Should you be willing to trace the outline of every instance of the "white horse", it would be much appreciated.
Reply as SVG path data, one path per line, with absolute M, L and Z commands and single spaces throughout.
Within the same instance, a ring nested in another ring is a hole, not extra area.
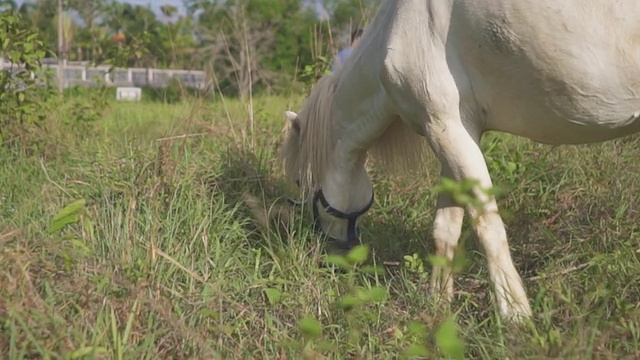
M 314 195 L 309 200 L 315 222 L 324 233 L 350 247 L 358 240 L 357 222 L 373 203 L 373 191 L 365 166 L 367 155 L 379 158 L 388 168 L 412 170 L 423 166 L 427 143 L 441 162 L 441 176 L 458 180 L 476 179 L 479 186 L 473 194 L 482 201 L 482 207 L 458 205 L 444 192 L 438 196 L 433 227 L 436 254 L 451 260 L 459 239 L 465 211 L 472 219 L 474 232 L 486 255 L 490 277 L 501 316 L 515 320 L 530 317 L 531 310 L 523 284 L 511 258 L 506 232 L 495 199 L 480 189 L 493 186 L 479 145 L 482 135 L 489 130 L 506 132 L 548 144 L 578 144 L 604 141 L 640 131 L 640 0 L 386 0 L 380 6 L 360 45 L 340 70 L 319 80 L 312 90 L 299 115 L 287 111 L 289 131 L 281 154 L 287 176 Z M 450 268 L 433 266 L 431 289 L 448 301 L 454 292 Z

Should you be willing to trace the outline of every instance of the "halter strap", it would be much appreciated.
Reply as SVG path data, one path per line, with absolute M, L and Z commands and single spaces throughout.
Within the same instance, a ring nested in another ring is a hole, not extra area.
M 321 189 L 318 189 L 315 194 L 313 200 L 313 221 L 314 227 L 318 232 L 323 233 L 320 224 L 318 205 L 318 201 L 328 214 L 340 219 L 347 220 L 347 239 L 346 241 L 327 236 L 332 240 L 334 240 L 339 248 L 344 249 L 350 249 L 357 244 L 359 237 L 358 228 L 357 230 L 356 222 L 359 217 L 367 212 L 371 207 L 374 201 L 374 193 L 372 192 L 371 198 L 366 206 L 360 210 L 346 213 L 332 207 L 326 199 Z

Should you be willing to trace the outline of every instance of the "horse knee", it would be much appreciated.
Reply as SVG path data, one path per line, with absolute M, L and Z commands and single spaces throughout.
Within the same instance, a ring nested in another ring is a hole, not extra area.
M 492 212 L 481 215 L 477 218 L 476 235 L 485 251 L 486 255 L 490 257 L 489 262 L 494 258 L 502 258 L 505 254 L 509 256 L 509 249 L 507 235 L 504 223 L 500 215 L 496 212 Z
M 435 244 L 436 252 L 438 255 L 447 257 L 450 261 L 453 257 L 453 254 L 460 238 L 464 212 L 462 208 L 453 206 L 442 208 L 437 210 L 433 225 L 433 236 Z

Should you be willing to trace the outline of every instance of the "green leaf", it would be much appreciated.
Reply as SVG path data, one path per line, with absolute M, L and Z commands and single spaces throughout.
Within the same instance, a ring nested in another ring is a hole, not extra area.
M 346 258 L 343 256 L 332 254 L 330 254 L 325 256 L 325 261 L 326 263 L 335 265 L 344 269 L 349 269 L 350 265 Z
M 431 354 L 430 353 L 426 347 L 424 345 L 420 344 L 411 344 L 403 353 L 403 357 L 407 358 L 422 357 L 427 357 Z
M 91 355 L 106 355 L 107 353 L 107 349 L 103 347 L 97 347 L 90 346 L 86 347 L 83 347 L 75 350 L 67 354 L 66 358 L 71 359 L 76 359 L 84 357 Z
M 81 239 L 73 239 L 69 241 L 73 248 L 81 252 L 85 255 L 87 255 L 91 254 L 91 250 L 87 246 Z
M 427 335 L 427 331 L 425 326 L 424 325 L 420 323 L 415 321 L 410 321 L 407 326 L 409 333 L 412 334 L 416 336 L 423 337 Z
M 77 215 L 73 214 L 72 214 L 60 219 L 53 222 L 50 228 L 49 233 L 51 234 L 55 233 L 59 231 L 66 226 L 70 224 L 76 223 L 79 219 Z
M 464 359 L 464 342 L 458 337 L 456 324 L 452 318 L 449 318 L 443 322 L 437 330 L 435 336 L 436 344 L 444 356 L 456 359 L 457 360 Z
M 377 274 L 379 275 L 384 273 L 385 269 L 380 266 L 375 266 L 371 265 L 373 266 L 363 266 L 360 270 L 361 273 L 374 275 Z
M 321 326 L 319 322 L 313 318 L 306 316 L 299 320 L 298 325 L 299 330 L 307 340 L 315 339 L 321 336 Z
M 51 225 L 49 231 L 50 234 L 57 232 L 66 226 L 70 224 L 74 223 L 78 221 L 78 214 L 84 207 L 87 200 L 81 199 L 71 203 L 64 208 L 57 214 L 53 217 Z
M 271 305 L 274 305 L 280 301 L 282 293 L 278 290 L 273 288 L 265 288 L 264 291 L 267 298 L 267 299 Z
M 430 255 L 428 256 L 428 260 L 432 265 L 433 266 L 437 266 L 444 267 L 449 266 L 449 262 L 446 257 L 442 256 Z
M 371 301 L 376 302 L 380 302 L 384 301 L 387 297 L 388 293 L 386 288 L 377 286 L 378 287 L 373 287 L 368 290 L 367 295 L 367 296 Z
M 345 311 L 349 311 L 358 306 L 361 302 L 357 297 L 350 295 L 346 295 L 339 301 L 338 306 L 344 310 Z
M 469 261 L 468 257 L 464 248 L 465 247 L 458 247 L 454 253 L 454 257 L 451 263 L 452 271 L 455 272 L 459 272 L 463 270 L 467 265 Z
M 139 302 L 138 300 L 135 300 L 127 321 L 124 331 L 122 335 L 122 339 L 125 343 L 129 338 L 133 327 L 133 323 L 136 315 Z
M 199 314 L 213 320 L 217 321 L 221 318 L 220 313 L 214 310 L 208 309 L 203 309 L 199 311 Z
M 364 245 L 359 245 L 351 249 L 347 255 L 347 260 L 352 264 L 360 264 L 366 261 L 368 254 L 369 251 L 368 246 Z

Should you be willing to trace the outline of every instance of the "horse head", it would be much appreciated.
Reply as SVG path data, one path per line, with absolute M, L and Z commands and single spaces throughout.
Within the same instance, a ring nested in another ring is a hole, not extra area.
M 345 176 L 345 172 L 339 170 L 331 160 L 340 148 L 340 141 L 336 142 L 329 154 L 320 154 L 325 145 L 319 143 L 328 140 L 332 136 L 323 136 L 319 132 L 314 136 L 308 132 L 320 130 L 309 125 L 308 120 L 291 111 L 286 111 L 285 116 L 287 123 L 287 133 L 282 152 L 286 178 L 299 189 L 302 195 L 302 200 L 289 199 L 291 203 L 308 207 L 311 214 L 315 230 L 329 240 L 334 242 L 337 247 L 344 249 L 350 249 L 359 242 L 359 234 L 358 227 L 362 217 L 371 207 L 373 203 L 373 192 L 363 164 L 354 168 L 362 170 L 354 173 L 350 172 Z M 362 191 L 364 185 L 368 191 Z M 319 173 L 321 169 L 322 177 Z

